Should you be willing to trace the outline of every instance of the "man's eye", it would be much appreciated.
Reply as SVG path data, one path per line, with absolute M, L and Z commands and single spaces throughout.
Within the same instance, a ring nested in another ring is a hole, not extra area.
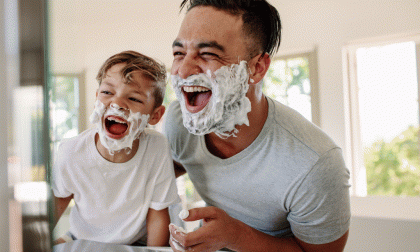
M 177 51 L 173 52 L 173 54 L 174 58 L 176 56 L 182 56 L 183 54 L 183 53 L 179 51 Z
M 201 53 L 201 56 L 205 58 L 219 58 L 219 55 L 214 53 L 208 52 L 205 52 Z

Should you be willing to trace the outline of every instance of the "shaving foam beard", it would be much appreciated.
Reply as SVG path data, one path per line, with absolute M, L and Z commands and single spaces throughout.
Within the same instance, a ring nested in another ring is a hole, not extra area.
M 206 74 L 202 73 L 190 76 L 186 79 L 179 78 L 179 75 L 172 75 L 171 77 L 174 89 L 177 97 L 180 102 L 184 126 L 191 134 L 200 135 L 204 135 L 213 132 L 218 136 L 225 139 L 232 136 L 236 137 L 238 131 L 235 126 L 244 124 L 249 126 L 249 121 L 247 115 L 251 110 L 251 104 L 249 100 L 246 96 L 249 87 L 248 83 L 249 75 L 246 61 L 242 61 L 238 64 L 234 64 L 230 66 L 223 66 L 212 74 L 209 69 Z M 206 106 L 200 111 L 196 113 L 192 113 L 187 110 L 185 98 L 182 92 L 182 86 L 201 86 L 211 89 L 212 95 Z
M 124 112 L 120 110 L 118 106 L 117 107 L 111 106 L 106 108 L 104 104 L 98 100 L 96 100 L 94 110 L 90 117 L 90 122 L 95 125 L 98 133 L 100 142 L 109 151 L 110 155 L 114 155 L 114 153 L 123 150 L 125 150 L 128 155 L 131 151 L 133 142 L 141 136 L 139 135 L 143 132 L 147 125 L 148 121 L 150 115 L 144 115 L 139 112 L 135 113 L 130 112 L 128 118 Z M 110 137 L 106 135 L 105 124 L 101 119 L 111 115 L 120 117 L 126 120 L 128 124 L 128 132 L 123 138 L 119 139 L 110 138 Z

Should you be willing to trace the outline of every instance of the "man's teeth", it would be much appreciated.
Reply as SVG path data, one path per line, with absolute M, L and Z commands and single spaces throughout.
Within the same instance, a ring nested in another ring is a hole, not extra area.
M 195 86 L 193 87 L 189 86 L 185 86 L 184 85 L 183 90 L 188 93 L 191 92 L 206 92 L 210 90 L 210 89 L 203 87 Z

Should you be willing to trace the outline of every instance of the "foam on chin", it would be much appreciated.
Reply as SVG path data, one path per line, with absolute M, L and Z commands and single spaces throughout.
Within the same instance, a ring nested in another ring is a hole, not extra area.
M 104 104 L 97 99 L 95 103 L 95 107 L 90 117 L 90 122 L 95 125 L 102 145 L 109 151 L 110 155 L 114 155 L 114 153 L 123 150 L 125 150 L 127 154 L 131 152 L 133 142 L 138 138 L 143 131 L 147 125 L 150 115 L 144 115 L 139 112 L 135 113 L 130 112 L 128 117 L 117 107 L 113 106 L 106 108 Z M 129 125 L 128 132 L 125 136 L 119 139 L 114 139 L 107 136 L 103 124 L 102 119 L 110 115 L 114 115 L 123 118 L 127 121 Z
M 212 74 L 209 70 L 206 74 L 202 73 L 188 77 L 187 79 L 183 79 L 176 75 L 171 76 L 175 92 L 181 106 L 184 127 L 191 133 L 197 135 L 204 135 L 213 132 L 221 138 L 235 137 L 238 131 L 234 126 L 244 124 L 249 125 L 247 113 L 251 111 L 251 104 L 249 100 L 246 96 L 249 87 L 248 84 L 249 75 L 247 69 L 247 65 L 246 61 L 242 61 L 238 64 L 234 64 L 230 66 L 223 66 Z M 205 107 L 200 111 L 196 113 L 192 113 L 187 110 L 185 98 L 182 92 L 182 86 L 200 86 L 208 88 L 212 90 L 212 97 Z

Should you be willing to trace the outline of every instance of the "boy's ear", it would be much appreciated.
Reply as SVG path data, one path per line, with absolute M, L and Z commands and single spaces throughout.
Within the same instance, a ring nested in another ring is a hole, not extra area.
M 154 109 L 149 120 L 149 124 L 152 125 L 156 125 L 160 120 L 164 114 L 166 109 L 165 106 L 162 105 Z

